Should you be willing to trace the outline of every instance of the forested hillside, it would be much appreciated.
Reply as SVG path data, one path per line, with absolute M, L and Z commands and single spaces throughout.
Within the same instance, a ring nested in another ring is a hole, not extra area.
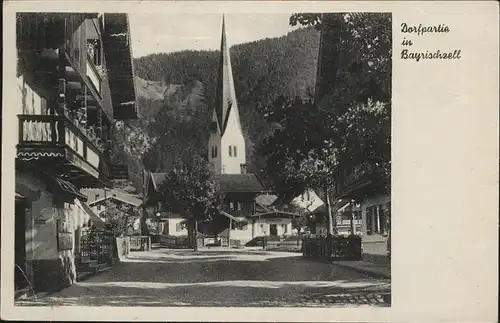
M 152 171 L 164 171 L 169 169 L 173 159 L 191 158 L 194 153 L 206 155 L 210 112 L 214 105 L 219 55 L 219 51 L 183 51 L 169 54 L 163 53 L 150 55 L 135 60 L 136 83 L 139 106 L 139 120 L 116 124 L 117 146 L 115 158 L 125 162 L 129 165 L 130 177 L 137 187 L 142 186 L 142 167 Z M 270 105 L 278 96 L 290 97 L 311 95 L 314 89 L 319 45 L 319 32 L 312 28 L 302 28 L 294 31 L 283 37 L 263 40 L 237 45 L 231 48 L 231 55 L 236 92 L 238 99 L 241 118 L 247 141 L 247 159 L 249 171 L 258 172 L 263 167 L 261 158 L 255 154 L 256 145 L 268 134 L 270 126 L 264 119 L 263 108 Z

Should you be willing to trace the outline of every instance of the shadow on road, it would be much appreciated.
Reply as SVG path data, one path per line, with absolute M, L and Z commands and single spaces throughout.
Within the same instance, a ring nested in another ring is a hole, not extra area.
M 390 280 L 380 280 L 327 263 L 304 261 L 295 254 L 237 251 L 233 252 L 215 251 L 198 251 L 157 249 L 149 252 L 133 253 L 128 260 L 117 265 L 107 272 L 72 286 L 56 294 L 37 301 L 18 305 L 61 306 L 75 305 L 86 306 L 254 306 L 260 307 L 265 306 L 333 306 L 337 304 L 368 305 L 385 305 L 382 301 L 370 297 L 371 294 L 390 294 Z

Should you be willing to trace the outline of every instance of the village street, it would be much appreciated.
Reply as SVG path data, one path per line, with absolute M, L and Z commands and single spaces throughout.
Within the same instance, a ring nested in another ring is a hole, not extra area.
M 390 292 L 390 279 L 377 279 L 337 265 L 303 259 L 299 253 L 271 252 L 258 249 L 226 250 L 214 249 L 199 251 L 155 248 L 151 251 L 141 252 L 133 252 L 122 262 L 114 266 L 109 270 L 55 294 L 39 297 L 37 301 L 20 301 L 18 305 L 140 306 L 231 306 L 235 307 L 250 306 L 287 306 L 322 307 L 351 305 L 368 306 L 389 306 Z

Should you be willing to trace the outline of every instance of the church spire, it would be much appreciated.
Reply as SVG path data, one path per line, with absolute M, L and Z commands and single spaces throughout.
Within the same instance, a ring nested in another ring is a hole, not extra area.
M 226 129 L 228 118 L 231 113 L 234 113 L 238 123 L 240 122 L 233 77 L 232 70 L 229 47 L 227 43 L 225 25 L 225 18 L 223 14 L 222 19 L 222 29 L 220 53 L 219 71 L 215 102 L 215 109 L 221 133 L 223 135 Z

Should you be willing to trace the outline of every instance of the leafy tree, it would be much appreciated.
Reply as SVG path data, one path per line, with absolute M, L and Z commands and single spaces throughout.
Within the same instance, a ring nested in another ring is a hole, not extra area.
M 266 157 L 268 174 L 272 175 L 278 191 L 283 196 L 296 196 L 308 188 L 318 189 L 323 192 L 329 227 L 328 233 L 333 233 L 336 226 L 330 204 L 331 190 L 339 180 L 344 168 L 364 162 L 383 168 L 390 164 L 390 108 L 390 104 L 379 103 L 390 99 L 390 36 L 391 27 L 390 15 L 368 14 L 295 14 L 290 19 L 290 24 L 314 25 L 322 31 L 318 75 L 314 101 L 307 101 L 297 98 L 293 100 L 280 98 L 269 108 L 266 114 L 268 121 L 277 125 L 272 135 L 263 142 L 262 154 Z
M 135 207 L 125 204 L 119 204 L 107 201 L 105 204 L 105 210 L 98 215 L 105 220 L 105 229 L 112 233 L 113 237 L 119 237 L 133 233 L 133 226 L 136 220 L 140 218 L 139 210 Z
M 325 192 L 324 199 L 329 216 L 332 233 L 334 225 L 329 205 L 330 195 L 330 188 L 334 185 L 335 173 L 337 165 L 336 153 L 333 141 L 330 137 L 330 130 L 324 123 L 324 116 L 321 110 L 310 100 L 303 100 L 299 98 L 292 100 L 281 97 L 268 111 L 266 115 L 269 121 L 275 125 L 273 134 L 264 140 L 261 149 L 261 154 L 266 157 L 267 167 L 267 173 L 271 176 L 279 195 L 285 200 L 291 200 L 308 189 L 321 189 Z
M 167 173 L 166 179 L 159 189 L 163 198 L 163 203 L 169 207 L 171 211 L 178 212 L 188 220 L 188 233 L 189 243 L 191 247 L 196 248 L 196 243 L 197 225 L 198 221 L 205 219 L 210 213 L 212 209 L 218 205 L 218 184 L 214 177 L 214 173 L 209 163 L 203 158 L 195 154 L 189 161 L 181 162 L 176 163 L 175 167 Z

